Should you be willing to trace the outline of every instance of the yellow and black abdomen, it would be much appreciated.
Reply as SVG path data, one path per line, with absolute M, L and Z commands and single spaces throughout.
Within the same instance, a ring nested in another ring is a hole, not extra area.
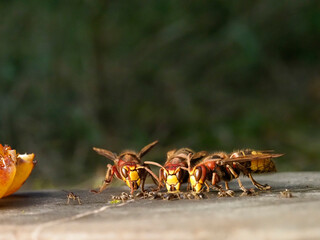
M 274 162 L 270 159 L 259 159 L 257 160 L 252 160 L 250 163 L 249 169 L 253 172 L 251 173 L 261 173 L 276 172 L 276 168 Z
M 276 172 L 276 169 L 275 164 L 272 159 L 273 157 L 277 157 L 283 155 L 281 154 L 273 154 L 268 152 L 258 151 L 247 149 L 236 152 L 236 155 L 243 157 L 248 157 L 249 159 L 247 163 L 246 161 L 243 165 L 249 170 L 253 173 L 261 173 Z

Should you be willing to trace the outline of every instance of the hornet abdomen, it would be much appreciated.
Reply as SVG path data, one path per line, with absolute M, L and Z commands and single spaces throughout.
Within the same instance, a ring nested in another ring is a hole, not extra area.
M 250 168 L 253 173 L 261 173 L 276 172 L 276 168 L 274 162 L 270 159 L 260 159 L 258 160 L 252 160 L 250 164 L 251 165 Z

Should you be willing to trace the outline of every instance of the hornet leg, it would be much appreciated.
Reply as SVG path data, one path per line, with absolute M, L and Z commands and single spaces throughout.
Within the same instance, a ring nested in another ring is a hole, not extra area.
M 239 173 L 238 175 L 233 168 L 228 164 L 227 163 L 226 168 L 228 168 L 234 177 L 234 178 L 238 178 L 239 177 Z
M 113 178 L 114 172 L 112 168 L 112 165 L 110 164 L 107 165 L 107 170 L 104 182 L 103 183 L 99 190 L 100 191 L 92 190 L 91 191 L 91 192 L 96 193 L 100 193 L 108 187 L 111 182 Z
M 144 194 L 145 190 L 144 187 L 146 178 L 147 176 L 147 171 L 146 173 L 145 171 L 144 176 L 142 176 L 141 181 L 141 190 Z
M 240 179 L 239 178 L 239 174 L 237 174 L 233 168 L 228 164 L 226 166 L 230 171 L 235 178 L 237 178 L 238 184 L 240 188 L 243 192 L 247 192 L 247 190 L 243 185 Z
M 259 183 L 253 178 L 251 173 L 248 173 L 248 177 L 249 177 L 253 185 L 260 190 L 267 190 L 271 189 L 271 186 L 267 185 L 268 184 L 263 185 Z
M 259 183 L 254 179 L 253 179 L 252 175 L 245 167 L 238 163 L 236 163 L 238 168 L 244 173 L 244 175 L 248 176 L 250 179 L 253 185 L 260 190 L 268 190 L 272 188 L 270 186 L 266 184 L 267 185 L 263 185 Z
M 225 186 L 226 190 L 231 190 L 229 188 L 229 184 L 226 180 L 225 182 Z
M 239 178 L 237 178 L 238 184 L 240 188 L 243 192 L 247 192 L 248 191 L 243 185 Z
M 212 178 L 212 185 L 217 188 L 218 188 L 219 191 L 218 194 L 219 197 L 225 197 L 227 196 L 232 197 L 234 194 L 234 192 L 230 190 L 225 191 L 221 186 L 217 184 L 220 180 L 220 178 L 217 173 L 213 173 Z
M 210 188 L 207 182 L 205 181 L 204 183 L 206 187 L 206 192 L 209 192 L 210 190 Z

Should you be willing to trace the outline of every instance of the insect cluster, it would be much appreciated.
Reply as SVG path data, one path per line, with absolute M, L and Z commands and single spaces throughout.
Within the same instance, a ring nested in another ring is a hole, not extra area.
M 142 195 L 145 191 L 144 186 L 147 175 L 150 175 L 152 179 L 157 186 L 157 190 L 161 190 L 162 187 L 166 187 L 167 192 L 172 194 L 168 196 L 177 196 L 178 198 L 203 198 L 202 192 L 209 192 L 210 188 L 218 190 L 220 195 L 232 195 L 235 193 L 229 189 L 229 182 L 236 179 L 241 190 L 245 193 L 250 194 L 253 190 L 248 190 L 244 187 L 239 178 L 240 174 L 248 177 L 256 188 L 260 190 L 268 190 L 272 188 L 268 185 L 264 185 L 257 182 L 252 175 L 254 173 L 267 173 L 276 171 L 275 165 L 272 159 L 282 156 L 284 154 L 278 154 L 271 151 L 257 151 L 248 149 L 235 151 L 231 153 L 219 152 L 209 153 L 205 151 L 195 152 L 188 148 L 184 148 L 172 150 L 167 153 L 167 159 L 163 166 L 158 162 L 144 161 L 140 159 L 158 143 L 156 141 L 146 146 L 138 153 L 131 151 L 125 151 L 118 155 L 106 149 L 94 148 L 97 153 L 106 157 L 114 161 L 114 165 L 107 164 L 106 176 L 104 182 L 98 191 L 91 190 L 96 193 L 100 193 L 108 187 L 114 176 L 125 182 L 130 189 L 130 195 L 123 194 L 117 198 L 113 196 L 114 200 L 126 200 L 133 197 L 133 193 L 141 184 Z M 181 195 L 180 191 L 182 183 L 187 183 L 187 191 L 193 193 L 189 197 L 185 194 Z M 158 177 L 150 170 L 150 165 L 154 165 L 160 168 Z M 159 193 L 152 193 L 152 197 L 157 196 L 164 196 Z M 225 188 L 218 184 L 224 182 Z
M 124 151 L 119 154 L 114 153 L 108 150 L 99 148 L 92 148 L 99 154 L 113 161 L 114 165 L 108 164 L 104 181 L 99 190 L 90 190 L 95 193 L 100 193 L 107 188 L 115 177 L 123 181 L 130 189 L 130 194 L 125 193 L 120 196 L 114 196 L 114 200 L 128 200 L 136 198 L 163 199 L 179 199 L 183 198 L 194 199 L 199 199 L 204 198 L 203 192 L 209 192 L 210 188 L 218 190 L 220 196 L 231 196 L 235 193 L 229 189 L 229 182 L 235 179 L 238 181 L 239 188 L 245 193 L 250 194 L 253 190 L 248 190 L 244 187 L 239 178 L 240 174 L 247 176 L 255 187 L 261 190 L 267 190 L 271 188 L 268 184 L 263 185 L 257 182 L 252 176 L 253 173 L 266 173 L 276 171 L 275 165 L 272 159 L 284 155 L 269 151 L 241 150 L 230 153 L 220 152 L 209 153 L 205 151 L 195 152 L 188 148 L 175 149 L 168 152 L 166 161 L 163 166 L 159 163 L 151 161 L 143 161 L 142 159 L 159 141 L 155 141 L 142 148 L 139 152 L 131 151 Z M 34 160 L 35 154 L 20 154 L 9 146 L 0 144 L 0 198 L 10 195 L 19 189 L 29 176 L 36 162 Z M 147 176 L 150 176 L 157 187 L 154 191 L 146 192 L 144 187 Z M 68 196 L 68 203 L 72 200 L 81 204 L 80 198 L 71 192 Z M 151 171 L 150 164 L 160 168 L 158 176 Z M 187 182 L 187 193 L 180 193 L 181 185 Z M 164 186 L 168 193 L 159 192 Z M 140 188 L 142 193 L 135 194 L 133 193 Z M 224 181 L 225 189 L 219 184 Z

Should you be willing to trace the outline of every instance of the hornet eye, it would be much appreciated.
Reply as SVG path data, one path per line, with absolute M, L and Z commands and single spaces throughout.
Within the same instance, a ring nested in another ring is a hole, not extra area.
M 194 175 L 197 182 L 198 180 L 199 182 L 199 180 L 201 176 L 202 171 L 201 168 L 197 168 L 195 171 Z
M 183 174 L 184 173 L 180 170 L 176 172 L 176 176 L 179 181 L 182 179 Z
M 121 168 L 122 175 L 126 178 L 128 177 L 128 170 L 127 169 L 123 167 L 124 168 Z
M 166 181 L 167 179 L 167 173 L 164 169 L 163 173 L 163 177 Z

